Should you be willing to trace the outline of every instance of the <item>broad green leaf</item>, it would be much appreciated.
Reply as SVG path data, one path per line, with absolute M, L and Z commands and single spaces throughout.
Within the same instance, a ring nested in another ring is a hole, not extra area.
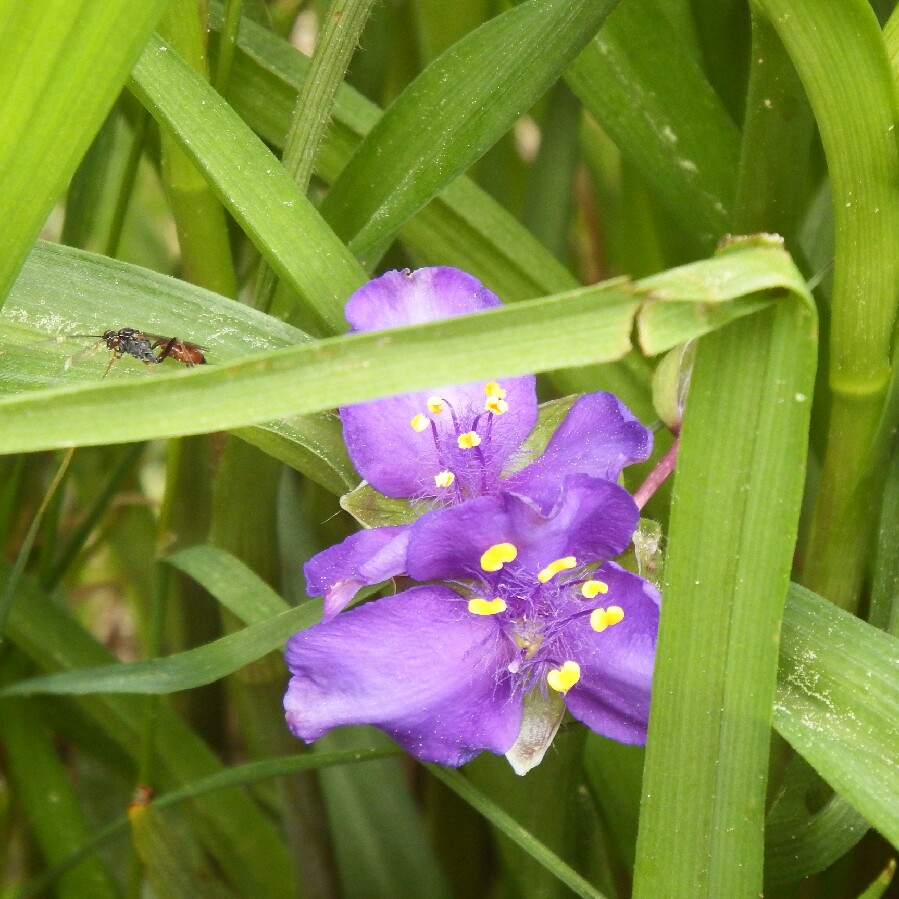
M 333 234 L 278 161 L 223 100 L 206 82 L 172 52 L 159 38 L 154 38 L 132 71 L 132 88 L 151 113 L 172 131 L 187 154 L 205 174 L 224 205 L 238 221 L 274 270 L 304 299 L 310 312 L 331 331 L 343 330 L 343 304 L 352 292 L 364 282 L 366 277 L 344 245 Z M 202 117 L 196 114 L 198 107 L 204 111 Z
M 727 231 L 736 187 L 740 147 L 738 130 L 690 52 L 682 44 L 668 20 L 667 5 L 656 0 L 631 0 L 621 4 L 565 75 L 568 83 L 651 189 L 698 242 L 710 249 Z
M 339 832 L 334 834 L 334 849 L 341 876 L 342 896 L 364 899 L 393 899 L 397 894 L 448 899 L 451 895 L 444 873 L 438 864 L 425 827 L 423 813 L 412 790 L 402 759 L 389 758 L 368 766 L 333 766 L 321 772 L 322 795 L 329 820 L 339 822 Z M 335 729 L 316 742 L 311 753 L 328 755 L 334 751 L 373 746 L 388 748 L 394 745 L 390 738 L 372 727 Z
M 632 318 L 638 304 L 631 294 L 613 287 L 593 287 L 469 316 L 381 333 L 353 334 L 223 364 L 201 366 L 167 375 L 154 371 L 152 377 L 122 377 L 0 398 L 0 453 L 27 451 L 61 445 L 109 443 L 223 430 L 321 410 L 386 395 L 458 381 L 460 370 L 472 381 L 618 359 L 629 350 Z
M 408 219 L 492 146 L 558 77 L 592 37 L 615 4 L 613 0 L 599 3 L 588 0 L 529 0 L 491 20 L 455 44 L 421 73 L 379 120 L 339 176 L 322 205 L 322 214 L 360 256 L 384 246 Z
M 634 886 L 635 899 L 665 896 L 718 897 L 755 895 L 762 889 L 764 812 L 770 728 L 777 664 L 777 637 L 789 580 L 803 490 L 810 408 L 815 372 L 817 323 L 810 297 L 803 288 L 777 307 L 737 321 L 699 341 L 684 419 L 674 487 L 653 691 Z
M 78 359 L 68 371 L 62 371 L 66 361 L 92 341 L 41 342 L 41 334 L 99 334 L 109 328 L 131 327 L 189 340 L 204 346 L 210 366 L 252 354 L 262 349 L 308 342 L 305 333 L 241 304 L 181 281 L 104 257 L 46 243 L 39 243 L 29 257 L 0 316 L 0 394 L 78 383 L 97 385 L 109 358 L 105 349 Z M 248 441 L 262 444 L 281 460 L 298 468 L 338 494 L 357 481 L 348 459 L 336 418 L 328 414 L 272 424 L 241 432 Z M 107 381 L 144 380 L 182 367 L 172 361 L 149 371 L 128 357 L 111 370 Z M 108 443 L 130 441 L 130 414 L 119 420 L 109 419 L 98 409 L 98 423 L 105 422 Z
M 106 116 L 166 3 L 162 0 L 150 0 L 137 6 L 125 0 L 97 3 L 86 0 L 51 0 L 39 3 L 22 3 L 17 0 L 0 1 L 0 129 L 0 221 L 4 222 L 0 238 L 0 303 L 8 290 L 54 203 L 66 186 Z
M 628 353 L 633 320 L 645 282 L 632 286 L 614 281 L 564 294 L 529 301 L 471 316 L 379 333 L 353 334 L 232 361 L 210 354 L 212 364 L 170 374 L 74 382 L 65 387 L 0 398 L 0 453 L 184 435 L 241 427 L 278 418 L 296 416 L 436 384 L 457 382 L 461 370 L 473 381 L 617 360 Z M 652 296 L 715 301 L 720 298 L 718 283 L 724 276 L 731 294 L 775 285 L 793 290 L 797 279 L 786 256 L 771 247 L 755 247 L 751 241 L 704 265 L 685 267 L 645 281 Z M 0 377 L 18 387 L 24 373 L 47 382 L 63 360 L 31 364 L 35 350 L 8 349 L 0 361 Z M 322 427 L 318 422 L 303 450 L 324 454 L 345 483 L 355 483 L 343 450 L 320 450 Z M 40 277 L 29 287 L 21 304 L 25 320 L 56 328 L 62 321 L 37 315 Z M 140 270 L 116 266 L 105 274 L 107 294 L 94 313 L 94 320 L 111 321 L 101 310 L 116 308 L 110 280 L 125 271 L 142 278 Z M 216 329 L 216 315 L 199 314 L 207 329 L 169 331 L 212 343 L 230 331 Z M 215 296 L 185 287 L 195 309 Z M 180 282 L 152 277 L 147 287 L 166 283 L 171 297 Z M 244 319 L 255 323 L 258 335 L 270 318 L 248 314 Z M 231 330 L 229 345 L 247 349 L 247 343 Z M 700 318 L 693 333 L 677 332 L 678 338 L 700 334 L 706 327 Z M 780 276 L 764 275 L 767 255 Z M 95 264 L 95 257 L 84 254 L 74 257 L 83 265 Z M 90 278 L 77 282 L 84 298 L 89 288 Z M 171 303 L 183 316 L 187 311 L 179 301 Z M 143 292 L 138 289 L 131 298 L 136 303 Z M 128 322 L 143 326 L 145 318 Z M 337 441 L 336 421 L 330 426 Z M 244 308 L 231 304 L 225 311 Z
M 789 612 L 784 618 L 781 642 L 781 664 L 774 718 L 775 727 L 813 767 L 876 828 L 895 845 L 899 845 L 899 783 L 895 774 L 896 748 L 899 743 L 899 640 L 876 629 L 795 584 L 790 589 Z

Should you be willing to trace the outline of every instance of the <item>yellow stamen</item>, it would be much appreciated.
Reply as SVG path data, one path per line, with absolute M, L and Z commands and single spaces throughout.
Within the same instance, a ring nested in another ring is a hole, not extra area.
M 547 566 L 538 573 L 537 577 L 541 584 L 549 581 L 553 576 L 561 571 L 574 568 L 577 564 L 575 557 L 569 556 L 554 561 Z
M 547 682 L 550 688 L 560 693 L 565 694 L 580 680 L 580 667 L 576 662 L 568 660 L 558 669 L 552 669 L 547 674 Z
M 451 486 L 455 479 L 454 473 L 448 470 L 445 470 L 434 476 L 435 486 L 445 488 Z
M 444 408 L 444 399 L 438 396 L 432 396 L 427 399 L 427 409 L 433 414 L 439 414 L 443 412 Z
M 622 608 L 617 606 L 610 606 L 608 609 L 598 608 L 591 613 L 590 622 L 592 629 L 597 632 L 603 632 L 606 628 L 616 624 L 623 620 L 624 616 L 624 612 Z
M 457 443 L 460 449 L 466 450 L 477 446 L 482 442 L 480 437 L 475 431 L 469 431 L 458 436 Z
M 503 399 L 490 396 L 485 402 L 485 409 L 493 414 L 501 415 L 508 411 L 508 403 Z
M 608 585 L 604 582 L 597 580 L 589 580 L 583 584 L 581 591 L 583 596 L 588 599 L 593 599 L 599 594 L 606 594 L 608 591 Z
M 490 546 L 481 556 L 480 563 L 482 570 L 491 572 L 498 571 L 502 568 L 505 563 L 513 561 L 517 556 L 518 550 L 512 543 L 501 543 Z
M 430 424 L 430 419 L 420 413 L 413 417 L 410 423 L 413 430 L 420 433 L 427 429 Z
M 506 396 L 506 390 L 502 388 L 499 383 L 495 381 L 492 381 L 485 384 L 484 391 L 488 397 L 494 397 L 500 399 L 504 399 Z
M 506 602 L 501 598 L 496 598 L 492 600 L 488 600 L 481 598 L 474 598 L 469 601 L 468 606 L 469 612 L 476 615 L 487 616 L 498 614 L 504 612 L 507 608 Z

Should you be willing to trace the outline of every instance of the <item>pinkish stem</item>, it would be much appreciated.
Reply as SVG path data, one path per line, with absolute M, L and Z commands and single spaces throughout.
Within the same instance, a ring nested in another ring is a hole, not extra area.
M 659 461 L 643 483 L 634 494 L 633 497 L 638 509 L 642 509 L 662 483 L 666 480 L 675 468 L 679 443 L 679 436 L 676 436 L 672 445 Z

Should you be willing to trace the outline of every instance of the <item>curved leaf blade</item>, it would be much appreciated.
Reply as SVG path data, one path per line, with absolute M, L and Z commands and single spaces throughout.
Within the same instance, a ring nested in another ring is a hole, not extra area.
M 499 15 L 462 39 L 426 68 L 398 98 L 362 142 L 322 204 L 322 214 L 356 254 L 363 255 L 387 242 L 410 217 L 476 160 L 543 94 L 591 39 L 614 6 L 617 0 L 530 0 Z

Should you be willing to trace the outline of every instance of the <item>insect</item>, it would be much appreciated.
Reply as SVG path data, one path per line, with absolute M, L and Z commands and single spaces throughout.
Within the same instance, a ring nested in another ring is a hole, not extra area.
M 91 338 L 105 344 L 112 354 L 103 375 L 104 379 L 115 362 L 127 355 L 147 364 L 159 364 L 167 358 L 171 358 L 190 367 L 207 362 L 201 346 L 178 338 L 146 333 L 133 328 L 107 329 L 102 335 L 68 335 L 74 338 Z M 68 369 L 71 360 L 65 365 Z

